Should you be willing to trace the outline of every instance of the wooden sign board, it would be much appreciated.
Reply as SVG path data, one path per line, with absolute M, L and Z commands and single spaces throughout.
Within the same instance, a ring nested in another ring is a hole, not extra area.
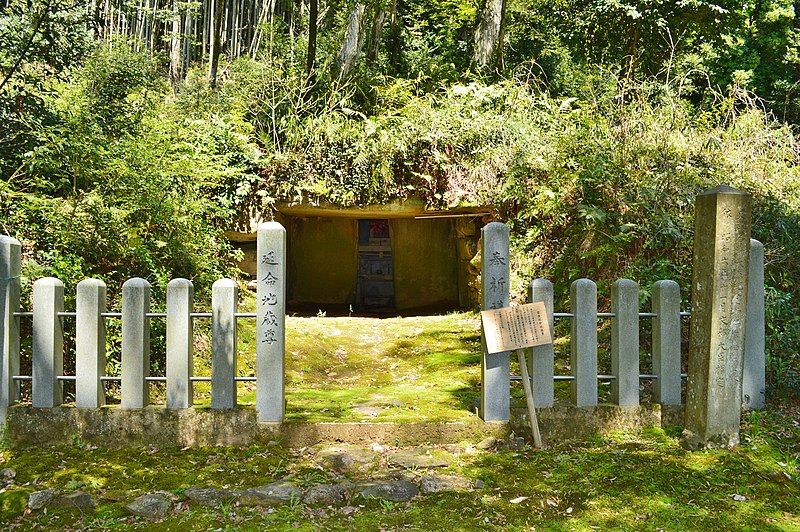
M 545 306 L 543 302 L 538 302 L 518 306 L 482 311 L 481 315 L 487 350 L 489 354 L 548 344 L 552 343 L 549 324 Z

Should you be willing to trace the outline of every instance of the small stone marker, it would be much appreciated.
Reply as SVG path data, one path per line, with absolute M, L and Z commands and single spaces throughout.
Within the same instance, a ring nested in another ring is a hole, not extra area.
M 256 404 L 259 422 L 283 422 L 285 410 L 284 368 L 285 354 L 285 305 L 286 283 L 286 231 L 278 221 L 259 224 L 257 240 L 257 298 L 256 351 L 257 355 L 256 368 Z
M 692 449 L 706 447 L 728 447 L 739 443 L 743 358 L 745 338 L 751 217 L 750 197 L 745 193 L 724 185 L 698 195 L 696 202 L 693 264 L 691 326 L 686 408 L 686 425 L 683 436 L 684 445 Z

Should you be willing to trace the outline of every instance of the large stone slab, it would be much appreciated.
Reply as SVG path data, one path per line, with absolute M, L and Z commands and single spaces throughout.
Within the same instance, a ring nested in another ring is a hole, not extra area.
M 373 468 L 378 465 L 379 455 L 373 451 L 356 446 L 348 445 L 338 445 L 321 449 L 317 454 L 318 459 L 324 467 L 335 472 L 341 473 L 365 471 Z
M 422 448 L 415 449 L 400 449 L 390 452 L 387 456 L 389 464 L 394 465 L 408 469 L 424 469 L 441 467 L 445 467 L 451 464 L 451 461 L 445 452 Z
M 684 445 L 691 449 L 705 447 L 728 447 L 738 443 L 741 414 L 741 398 L 743 359 L 745 340 L 751 219 L 750 197 L 745 193 L 726 186 L 721 186 L 697 196 L 696 202 L 692 286 L 692 299 L 690 343 L 686 406 L 686 423 L 683 439 Z
M 239 495 L 238 500 L 240 504 L 248 506 L 264 506 L 271 507 L 289 503 L 294 500 L 301 501 L 304 492 L 295 484 L 289 481 L 283 480 L 274 483 L 245 490 Z
M 371 481 L 359 485 L 358 490 L 360 496 L 364 498 L 374 498 L 392 501 L 393 502 L 404 502 L 409 501 L 419 494 L 419 489 L 416 484 L 405 480 L 391 480 L 389 481 Z

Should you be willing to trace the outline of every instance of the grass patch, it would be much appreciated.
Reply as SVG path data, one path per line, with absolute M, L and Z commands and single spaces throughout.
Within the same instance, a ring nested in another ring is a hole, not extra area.
M 377 318 L 323 317 L 288 317 L 286 325 L 286 378 L 287 420 L 311 422 L 330 421 L 460 421 L 477 420 L 472 408 L 479 395 L 481 344 L 479 316 L 475 313 L 453 313 L 435 316 Z M 254 375 L 256 342 L 254 320 L 241 320 L 239 326 L 238 375 Z M 239 404 L 255 404 L 254 383 L 239 383 Z M 209 356 L 204 356 L 201 343 L 200 356 L 197 357 L 195 371 L 199 375 L 210 375 Z M 197 386 L 200 405 L 210 404 L 208 387 Z M 245 309 L 254 309 L 254 298 L 248 293 L 241 305 Z
M 798 465 L 800 458 L 800 429 L 794 413 L 775 410 L 746 416 L 741 446 L 732 451 L 683 451 L 674 434 L 655 429 L 634 433 L 622 432 L 580 443 L 562 442 L 545 451 L 485 452 L 469 449 L 457 455 L 450 471 L 485 481 L 485 488 L 474 492 L 427 495 L 408 503 L 389 503 L 376 500 L 356 500 L 356 512 L 347 516 L 334 509 L 316 511 L 299 504 L 268 510 L 225 506 L 214 509 L 191 506 L 156 524 L 127 516 L 123 506 L 143 491 L 166 490 L 179 494 L 189 486 L 244 487 L 264 484 L 289 475 L 302 485 L 329 481 L 333 476 L 310 461 L 307 453 L 289 451 L 278 446 L 241 448 L 97 450 L 78 445 L 1 452 L 2 466 L 17 470 L 17 482 L 0 493 L 0 521 L 22 528 L 124 528 L 158 530 L 238 529 L 367 530 L 409 528 L 423 530 L 528 530 L 532 527 L 556 530 L 625 529 L 723 529 L 800 530 L 800 487 Z M 28 492 L 43 488 L 82 489 L 93 494 L 99 506 L 83 514 L 66 508 L 22 516 Z M 737 502 L 732 495 L 743 495 L 746 499 Z

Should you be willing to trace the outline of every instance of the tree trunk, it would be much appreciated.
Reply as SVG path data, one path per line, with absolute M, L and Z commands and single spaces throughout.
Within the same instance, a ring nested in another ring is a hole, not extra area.
M 390 11 L 390 26 L 387 38 L 387 44 L 386 48 L 388 55 L 388 61 L 392 68 L 394 74 L 396 75 L 404 69 L 402 52 L 403 48 L 403 36 L 402 32 L 403 28 L 401 13 L 403 7 L 402 0 L 392 0 Z
M 502 56 L 502 32 L 505 7 L 505 0 L 485 0 L 485 4 L 480 12 L 475 32 L 474 45 L 474 62 L 482 68 L 493 67 L 498 67 L 498 58 Z
M 343 79 L 346 77 L 354 65 L 357 58 L 360 53 L 364 43 L 363 32 L 363 23 L 366 10 L 364 4 L 360 3 L 356 3 L 349 14 L 344 37 L 341 48 L 336 60 L 335 67 L 334 78 Z
M 215 88 L 217 84 L 217 75 L 219 59 L 221 48 L 222 22 L 224 11 L 224 0 L 215 0 L 214 7 L 213 38 L 213 43 L 210 64 L 209 82 L 211 87 Z
M 181 35 L 181 15 L 179 9 L 179 0 L 172 0 L 172 15 L 170 41 L 170 78 L 174 88 L 182 78 L 182 53 L 181 46 L 182 42 Z
M 372 24 L 369 42 L 366 54 L 366 57 L 369 64 L 373 64 L 377 59 L 380 48 L 381 35 L 386 17 L 386 12 L 382 3 L 376 3 L 372 20 Z
M 318 27 L 317 19 L 318 17 L 318 0 L 309 0 L 309 18 L 308 41 L 306 64 L 306 75 L 310 85 L 311 83 L 311 79 L 313 75 L 316 56 L 317 33 Z

